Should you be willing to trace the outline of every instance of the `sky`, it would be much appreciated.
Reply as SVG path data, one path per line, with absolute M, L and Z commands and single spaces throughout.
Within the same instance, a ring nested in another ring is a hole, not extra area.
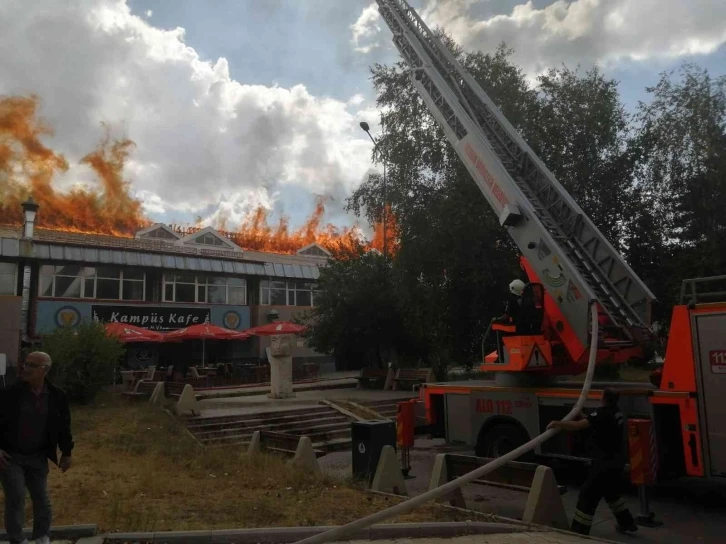
M 390 33 L 371 0 L 35 0 L 0 0 L 0 95 L 38 95 L 42 119 L 55 130 L 46 143 L 64 154 L 72 167 L 55 181 L 60 188 L 95 183 L 91 170 L 77 162 L 101 141 L 105 123 L 113 136 L 131 138 L 135 143 L 125 174 L 152 220 L 185 224 L 201 216 L 207 223 L 223 218 L 232 227 L 259 205 L 289 216 L 293 225 L 300 224 L 313 209 L 316 195 L 328 197 L 328 220 L 343 227 L 355 221 L 344 212 L 345 200 L 377 166 L 372 163 L 372 144 L 358 125 L 363 119 L 371 125 L 374 138 L 379 129 L 369 65 L 398 61 Z M 714 0 L 417 0 L 410 2 L 430 27 L 442 26 L 467 50 L 493 51 L 502 40 L 515 49 L 514 59 L 531 78 L 552 66 L 599 66 L 618 81 L 625 104 L 631 109 L 647 97 L 645 87 L 656 83 L 660 72 L 676 69 L 684 60 L 695 61 L 715 75 L 726 74 L 726 1 Z

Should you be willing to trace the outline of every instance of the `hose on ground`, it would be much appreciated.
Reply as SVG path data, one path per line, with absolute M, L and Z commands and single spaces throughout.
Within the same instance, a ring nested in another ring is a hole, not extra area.
M 408 512 L 432 500 L 444 497 L 458 488 L 482 477 L 509 462 L 514 460 L 555 435 L 558 431 L 551 428 L 525 444 L 483 466 L 476 469 L 441 486 L 386 509 L 343 525 L 299 541 L 295 544 L 318 544 L 340 540 L 354 532 L 364 529 L 372 525 Z M 591 304 L 591 341 L 588 365 L 586 375 L 580 395 L 574 407 L 562 420 L 569 421 L 579 415 L 587 398 L 592 382 L 594 373 L 598 342 L 598 323 L 597 304 Z

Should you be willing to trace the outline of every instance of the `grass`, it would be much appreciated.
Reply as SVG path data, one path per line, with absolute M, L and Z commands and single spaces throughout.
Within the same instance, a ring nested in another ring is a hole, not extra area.
M 53 465 L 49 479 L 49 489 L 54 510 L 54 525 L 97 523 L 103 532 L 150 531 L 239 528 L 277 526 L 306 526 L 343 524 L 392 505 L 401 499 L 368 494 L 353 482 L 296 473 L 280 458 L 264 455 L 251 459 L 241 456 L 240 447 L 202 448 L 178 422 L 161 409 L 142 401 L 130 401 L 106 393 L 93 405 L 73 409 L 73 426 L 75 445 L 72 469 L 64 475 Z M 395 522 L 462 521 L 472 517 L 428 504 L 414 512 L 397 518 Z M 27 521 L 32 519 L 29 500 Z

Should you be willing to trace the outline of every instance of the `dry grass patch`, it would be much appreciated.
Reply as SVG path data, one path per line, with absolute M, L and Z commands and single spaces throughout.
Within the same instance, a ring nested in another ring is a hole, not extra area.
M 72 412 L 75 444 L 73 469 L 64 475 L 52 466 L 49 482 L 54 509 L 54 525 L 97 523 L 104 532 L 242 528 L 248 527 L 334 525 L 343 524 L 391 505 L 400 499 L 372 495 L 364 492 L 353 483 L 295 473 L 282 459 L 264 455 L 252 460 L 241 457 L 239 448 L 201 448 L 179 423 L 163 411 L 142 401 L 131 401 L 106 394 L 95 405 L 77 408 Z M 451 521 L 472 518 L 429 505 L 394 521 Z

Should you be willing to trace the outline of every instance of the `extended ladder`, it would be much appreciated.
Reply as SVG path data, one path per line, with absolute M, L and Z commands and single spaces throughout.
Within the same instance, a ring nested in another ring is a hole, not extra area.
M 626 337 L 636 341 L 650 337 L 650 306 L 655 297 L 540 160 L 476 82 L 463 68 L 405 0 L 377 0 L 381 15 L 393 33 L 393 42 L 410 68 L 413 83 L 496 213 L 530 263 L 534 267 L 546 288 L 575 332 L 583 348 L 588 345 L 588 304 L 596 300 Z

